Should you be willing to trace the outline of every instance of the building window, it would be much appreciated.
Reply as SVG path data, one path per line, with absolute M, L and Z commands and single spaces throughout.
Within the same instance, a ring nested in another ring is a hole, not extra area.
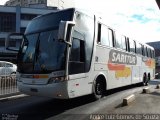
M 21 19 L 24 20 L 31 20 L 36 17 L 38 16 L 34 14 L 21 14 Z
M 39 0 L 38 3 L 44 4 L 45 2 L 46 4 L 46 0 Z
M 0 31 L 3 32 L 15 32 L 16 26 L 16 17 L 15 13 L 0 13 Z
M 0 38 L 0 47 L 4 47 L 5 45 L 5 38 Z

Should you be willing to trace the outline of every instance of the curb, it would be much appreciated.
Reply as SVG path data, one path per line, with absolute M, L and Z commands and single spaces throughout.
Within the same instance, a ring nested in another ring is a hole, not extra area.
M 134 100 L 135 102 L 135 96 L 136 95 L 132 94 L 127 97 L 123 99 L 123 104 L 122 102 L 123 106 L 127 106 L 130 105 Z
M 150 88 L 148 87 L 144 88 L 143 87 L 142 93 L 150 93 Z

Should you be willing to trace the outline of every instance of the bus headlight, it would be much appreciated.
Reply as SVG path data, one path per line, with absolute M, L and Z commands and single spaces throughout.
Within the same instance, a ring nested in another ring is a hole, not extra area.
M 55 83 L 57 83 L 62 82 L 66 80 L 66 77 L 62 76 L 64 77 L 53 77 L 48 80 L 48 84 Z

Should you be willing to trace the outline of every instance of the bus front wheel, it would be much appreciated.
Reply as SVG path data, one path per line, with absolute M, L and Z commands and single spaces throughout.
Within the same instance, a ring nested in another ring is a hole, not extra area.
M 103 97 L 105 93 L 105 83 L 101 80 L 97 79 L 99 80 L 96 80 L 96 82 L 94 86 L 94 91 L 93 96 L 95 100 L 97 100 Z

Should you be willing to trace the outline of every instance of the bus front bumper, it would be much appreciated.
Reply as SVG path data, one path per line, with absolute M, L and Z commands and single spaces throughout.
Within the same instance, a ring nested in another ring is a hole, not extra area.
M 20 92 L 30 95 L 37 96 L 49 97 L 53 98 L 62 99 L 67 99 L 69 98 L 67 88 L 67 84 L 66 82 L 56 83 L 41 85 L 35 85 L 25 84 L 22 82 L 17 81 L 18 88 Z

